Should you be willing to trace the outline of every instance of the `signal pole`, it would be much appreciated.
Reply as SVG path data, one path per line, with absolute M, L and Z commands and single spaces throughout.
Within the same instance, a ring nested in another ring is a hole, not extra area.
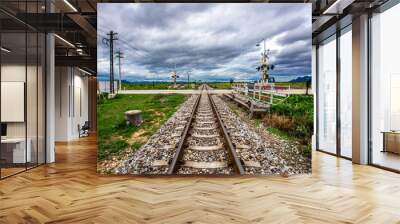
M 258 68 L 261 74 L 261 84 L 268 83 L 268 77 L 269 79 L 268 71 L 270 66 L 267 64 L 269 63 L 268 61 L 269 57 L 268 56 L 269 52 L 270 51 L 265 49 L 265 39 L 263 39 L 263 50 L 261 54 L 260 66 Z M 256 46 L 260 46 L 259 42 Z
M 176 71 L 176 65 L 175 63 L 175 68 L 172 73 L 172 76 L 171 77 L 173 78 L 173 82 L 174 82 L 173 88 L 177 88 L 176 81 L 177 77 L 178 79 L 179 77 Z
M 122 89 L 122 85 L 121 70 L 121 58 L 124 58 L 123 54 L 120 49 L 116 52 L 116 57 L 118 58 L 119 74 L 119 88 L 117 89 L 121 90 Z
M 265 39 L 263 42 L 263 50 L 261 62 L 261 78 L 263 83 L 266 82 L 268 83 L 268 60 L 268 56 L 265 47 Z
M 111 30 L 107 35 L 110 38 L 103 38 L 103 43 L 106 45 L 110 47 L 110 93 L 113 94 L 115 93 L 114 88 L 114 49 L 113 50 L 114 45 L 114 41 L 119 39 L 117 37 L 118 33 L 116 33 Z

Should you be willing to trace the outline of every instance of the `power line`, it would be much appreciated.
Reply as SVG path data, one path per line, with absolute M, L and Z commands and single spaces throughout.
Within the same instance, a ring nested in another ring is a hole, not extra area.
M 113 94 L 115 93 L 114 88 L 114 60 L 113 62 L 114 56 L 114 48 L 113 50 L 114 45 L 114 41 L 119 39 L 117 37 L 118 33 L 116 33 L 111 30 L 107 35 L 110 38 L 104 38 L 102 39 L 104 44 L 110 47 L 110 93 Z
M 129 42 L 131 41 L 128 41 L 121 37 L 119 37 L 119 41 L 118 43 L 126 46 L 127 47 L 128 47 L 134 50 L 133 53 L 134 53 L 139 56 L 146 56 L 142 53 L 144 53 L 148 54 L 147 53 L 149 52 L 143 49 L 140 49 L 134 46 Z M 98 28 L 98 30 L 105 33 L 107 31 L 103 29 L 101 29 L 103 28 Z M 98 35 L 103 38 L 105 37 L 100 34 Z M 112 29 L 107 29 L 110 30 Z
M 118 58 L 119 74 L 119 90 L 123 89 L 122 88 L 122 84 L 121 71 L 121 58 L 124 58 L 123 53 L 120 49 L 116 52 L 116 58 Z

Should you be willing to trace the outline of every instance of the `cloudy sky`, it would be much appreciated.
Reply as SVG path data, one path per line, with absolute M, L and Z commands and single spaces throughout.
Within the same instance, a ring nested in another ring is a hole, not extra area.
M 111 30 L 118 33 L 118 39 L 115 43 L 115 49 L 120 49 L 125 54 L 122 63 L 122 69 L 123 79 L 131 81 L 170 80 L 170 74 L 176 64 L 176 69 L 182 81 L 187 79 L 187 74 L 189 70 L 191 79 L 202 80 L 258 80 L 260 75 L 256 68 L 259 64 L 263 43 L 259 48 L 255 45 L 265 39 L 266 49 L 270 49 L 270 62 L 276 66 L 270 74 L 278 80 L 285 81 L 300 76 L 309 76 L 311 72 L 311 4 L 268 4 L 264 3 L 238 4 L 184 4 L 124 3 L 116 4 L 103 3 L 98 5 L 98 72 L 101 79 L 107 79 L 109 72 L 109 49 L 102 41 L 106 34 Z

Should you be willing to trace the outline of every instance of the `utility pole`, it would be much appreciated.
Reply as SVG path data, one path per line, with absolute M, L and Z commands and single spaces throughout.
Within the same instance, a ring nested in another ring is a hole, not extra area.
M 110 93 L 113 94 L 115 93 L 114 88 L 114 49 L 113 50 L 114 45 L 114 41 L 119 39 L 117 37 L 118 33 L 116 33 L 111 30 L 109 33 L 107 33 L 108 38 L 103 38 L 103 43 L 108 46 L 110 47 Z
M 190 73 L 188 70 L 187 74 L 188 82 L 188 90 L 190 87 Z
M 156 73 L 155 72 L 151 72 L 154 74 L 153 79 L 153 90 L 155 86 Z
M 120 48 L 116 53 L 116 57 L 118 58 L 119 74 L 119 88 L 117 89 L 121 90 L 122 89 L 122 85 L 121 70 L 121 58 L 124 58 L 123 53 L 124 52 L 121 52 Z

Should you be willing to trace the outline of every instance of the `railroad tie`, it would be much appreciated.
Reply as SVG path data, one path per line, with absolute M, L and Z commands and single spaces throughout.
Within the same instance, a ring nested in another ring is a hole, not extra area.
M 249 149 L 252 147 L 248 145 L 239 144 L 235 146 L 237 147 L 235 148 L 240 149 Z
M 217 144 L 219 145 L 205 146 L 190 146 L 190 149 L 198 151 L 210 151 L 223 149 L 223 145 L 221 144 Z
M 261 168 L 261 165 L 259 161 L 255 161 L 247 160 L 249 161 L 244 161 L 244 165 L 247 167 L 252 167 Z
M 198 138 L 212 138 L 219 137 L 219 134 L 204 135 L 195 133 L 191 136 Z
M 183 166 L 200 169 L 213 169 L 222 168 L 226 168 L 228 165 L 226 161 L 218 161 L 208 162 L 190 161 L 185 161 L 183 165 Z
M 199 127 L 195 126 L 194 129 L 196 130 L 205 131 L 209 130 L 213 130 L 217 127 L 212 126 L 208 127 Z
M 168 161 L 164 160 L 155 160 L 154 162 L 153 160 L 152 166 L 168 166 L 169 165 Z

